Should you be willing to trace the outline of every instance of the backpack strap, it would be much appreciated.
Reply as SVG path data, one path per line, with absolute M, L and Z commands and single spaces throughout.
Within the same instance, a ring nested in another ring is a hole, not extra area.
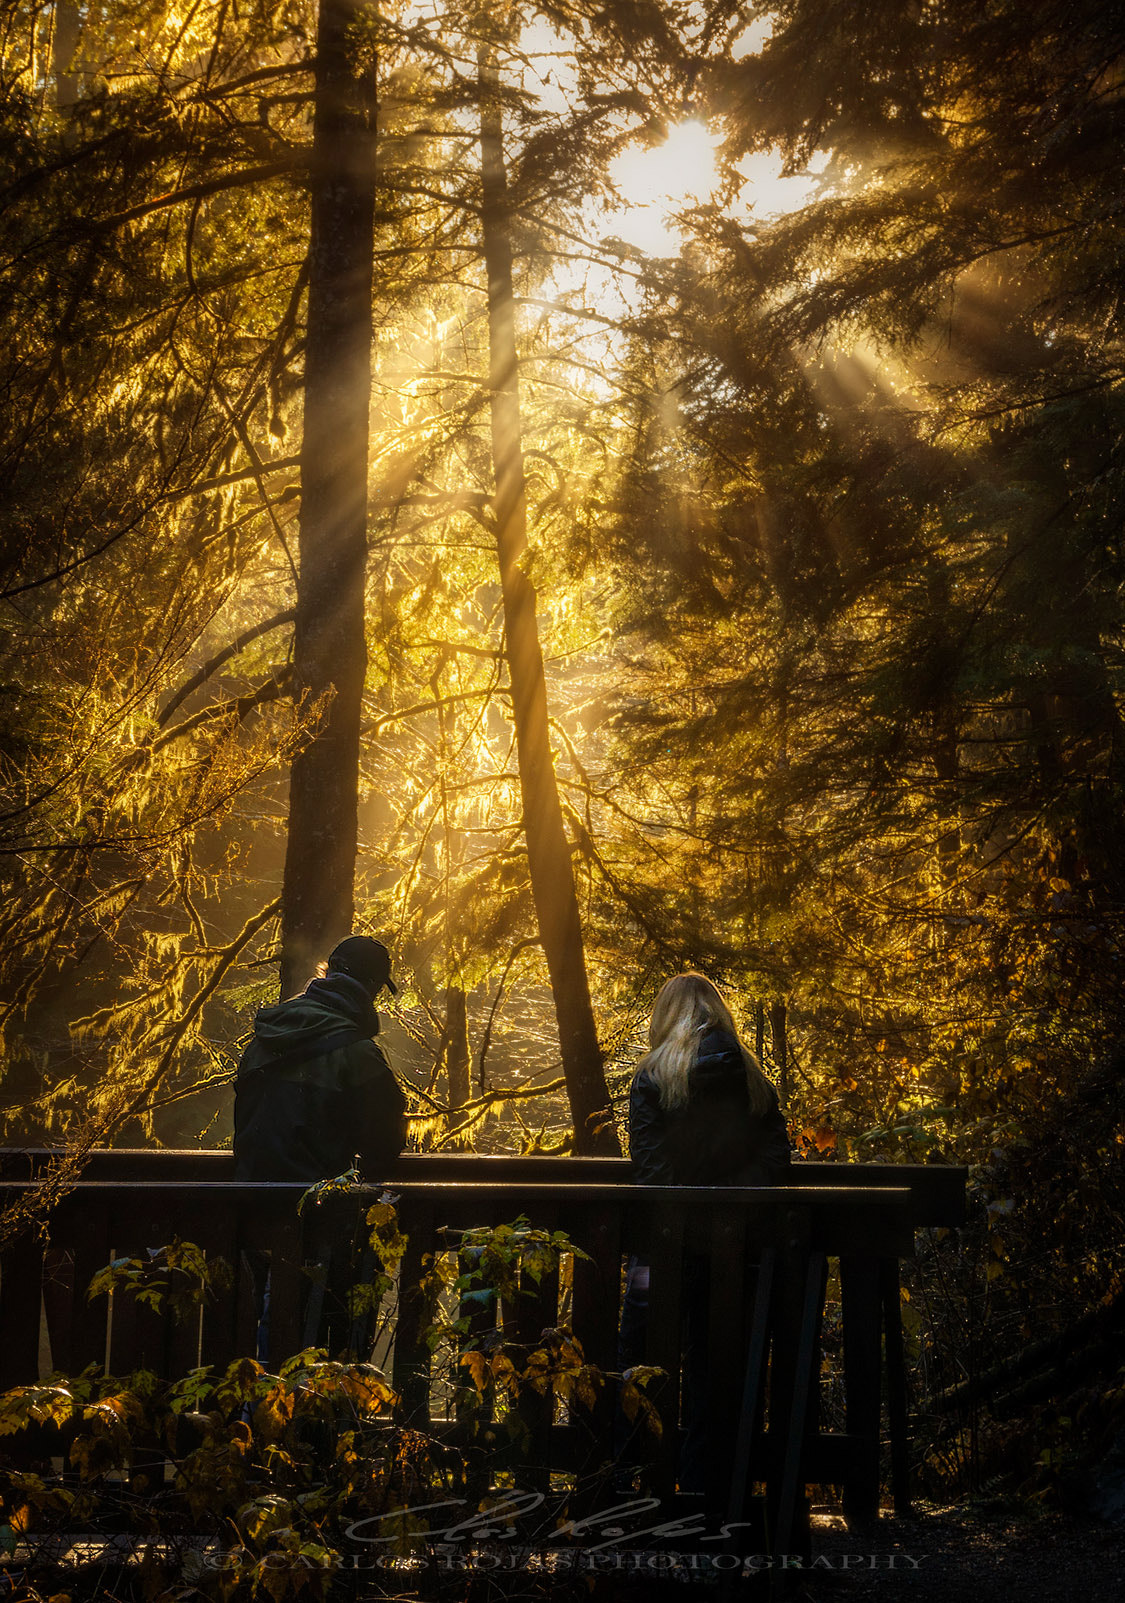
M 311 1063 L 341 1047 L 360 1043 L 368 1038 L 351 1026 L 331 1032 L 315 1040 L 271 1057 L 239 1077 L 249 1079 L 264 1074 L 273 1075 L 305 1063 Z

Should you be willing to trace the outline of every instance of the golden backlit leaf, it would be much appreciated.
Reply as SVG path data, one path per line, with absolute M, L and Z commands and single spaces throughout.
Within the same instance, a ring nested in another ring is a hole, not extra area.
M 488 1383 L 489 1367 L 486 1357 L 482 1352 L 474 1349 L 462 1354 L 459 1361 L 462 1366 L 468 1369 L 473 1384 L 478 1393 L 483 1394 Z

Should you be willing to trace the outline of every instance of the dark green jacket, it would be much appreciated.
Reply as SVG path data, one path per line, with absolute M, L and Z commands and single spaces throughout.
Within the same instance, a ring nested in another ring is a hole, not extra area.
M 365 987 L 349 976 L 334 974 L 312 981 L 302 995 L 258 1011 L 253 1038 L 243 1054 L 236 1079 L 234 1148 L 236 1179 L 314 1181 L 333 1177 L 352 1167 L 356 1159 L 365 1178 L 378 1181 L 405 1144 L 405 1100 L 383 1053 L 371 1037 L 378 1031 L 378 1017 Z

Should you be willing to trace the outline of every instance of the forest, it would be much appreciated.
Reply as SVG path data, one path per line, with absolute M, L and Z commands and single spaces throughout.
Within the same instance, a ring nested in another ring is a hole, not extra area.
M 377 0 L 5 0 L 0 9 L 0 372 L 0 998 L 5 1146 L 57 1146 L 75 1166 L 92 1146 L 220 1147 L 230 1143 L 233 1071 L 257 1007 L 299 990 L 330 946 L 354 928 L 387 942 L 399 988 L 383 1023 L 418 1151 L 611 1154 L 625 1150 L 625 1106 L 655 993 L 670 974 L 697 969 L 716 981 L 780 1093 L 798 1156 L 968 1165 L 972 1219 L 959 1237 L 929 1241 L 903 1308 L 915 1366 L 935 1398 L 963 1383 L 951 1346 L 1007 1394 L 1039 1375 L 1017 1414 L 934 1431 L 929 1483 L 962 1491 L 1006 1473 L 1032 1497 L 1077 1497 L 1125 1419 L 1125 1379 L 1102 1345 L 1078 1367 L 1064 1333 L 1120 1328 L 1125 1132 L 1125 626 L 1121 166 L 1125 113 L 1125 26 L 1097 0 Z

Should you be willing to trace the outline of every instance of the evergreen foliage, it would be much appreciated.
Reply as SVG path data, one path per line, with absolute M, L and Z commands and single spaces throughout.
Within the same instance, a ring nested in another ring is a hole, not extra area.
M 1015 1342 L 1031 1284 L 1064 1313 L 1120 1284 L 1119 1076 L 1093 1070 L 1120 1038 L 1123 951 L 1121 226 L 1122 27 L 1094 0 L 897 5 L 785 0 L 763 14 L 735 4 L 564 0 L 523 8 L 435 2 L 369 12 L 379 103 L 366 675 L 360 767 L 359 917 L 396 946 L 422 1143 L 568 1141 L 523 832 L 493 530 L 477 46 L 499 39 L 530 549 L 558 778 L 600 1037 L 622 1091 L 647 1005 L 669 971 L 697 965 L 723 982 L 788 1093 L 795 1137 L 816 1152 L 968 1161 L 992 1201 L 983 1286 Z M 162 1139 L 194 1138 L 226 1104 L 214 1085 L 189 1104 L 159 1104 L 224 1071 L 274 956 L 286 765 L 311 732 L 288 678 L 306 279 L 311 3 L 85 5 L 9 0 L 3 10 L 3 651 L 0 971 L 13 1133 L 94 1138 L 142 1110 Z M 614 218 L 613 158 L 692 115 L 722 132 L 721 182 L 682 218 L 684 249 L 660 260 L 622 242 Z M 772 151 L 789 172 L 818 171 L 808 204 L 775 216 L 738 169 Z M 1096 1245 L 1044 1225 L 1042 1196 L 1077 1211 L 1078 1169 L 1100 1194 Z M 1058 1136 L 1074 1097 L 1090 1112 L 1084 1145 Z M 1038 1200 L 1023 1202 L 1003 1165 L 1027 1162 Z M 1048 1263 L 1021 1279 L 1022 1247 L 1043 1237 Z

